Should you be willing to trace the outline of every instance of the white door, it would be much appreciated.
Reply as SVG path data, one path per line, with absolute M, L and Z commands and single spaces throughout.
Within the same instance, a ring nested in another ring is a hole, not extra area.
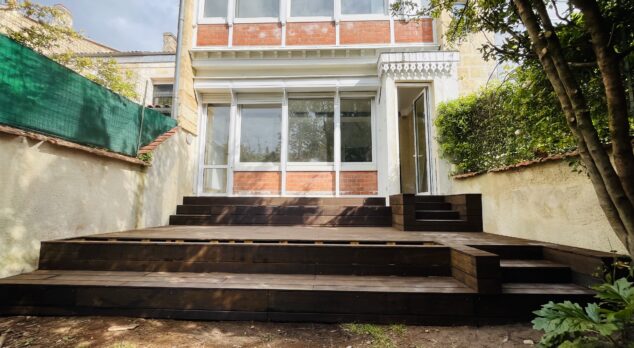
M 415 155 L 416 163 L 416 188 L 417 194 L 431 194 L 431 181 L 430 148 L 430 135 L 429 118 L 427 104 L 427 89 L 424 89 L 423 93 L 415 100 L 413 108 L 414 114 L 413 118 Z
M 230 109 L 232 108 L 228 105 L 208 105 L 205 111 L 204 123 L 202 128 L 203 134 L 202 138 L 204 142 L 201 145 L 201 157 L 199 170 L 198 191 L 200 195 L 226 195 L 228 182 L 229 160 Z

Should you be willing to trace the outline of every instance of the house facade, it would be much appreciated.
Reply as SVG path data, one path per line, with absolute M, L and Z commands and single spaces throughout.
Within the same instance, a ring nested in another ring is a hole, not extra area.
M 442 32 L 447 21 L 428 18 L 410 21 L 390 16 L 389 0 L 186 0 L 183 51 L 181 57 L 178 116 L 182 127 L 200 136 L 199 159 L 195 193 L 199 195 L 244 196 L 387 196 L 400 193 L 437 194 L 449 192 L 449 165 L 439 157 L 433 123 L 438 103 L 458 97 L 465 81 L 476 86 L 491 71 L 482 60 L 461 64 L 461 52 L 467 47 L 467 55 L 476 52 L 477 45 L 448 49 L 442 41 Z M 478 76 L 470 77 L 467 70 L 480 72 Z

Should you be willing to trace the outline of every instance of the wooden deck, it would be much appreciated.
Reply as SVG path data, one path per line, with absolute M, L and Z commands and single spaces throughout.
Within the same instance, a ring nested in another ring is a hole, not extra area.
M 592 300 L 593 293 L 585 286 L 593 281 L 592 272 L 613 260 L 610 254 L 484 233 L 464 232 L 404 232 L 388 227 L 218 226 L 169 226 L 122 232 L 106 233 L 42 243 L 39 271 L 0 280 L 0 315 L 119 315 L 214 320 L 257 320 L 331 322 L 353 321 L 390 323 L 397 322 L 453 325 L 528 320 L 540 305 L 549 301 L 571 300 L 581 302 Z

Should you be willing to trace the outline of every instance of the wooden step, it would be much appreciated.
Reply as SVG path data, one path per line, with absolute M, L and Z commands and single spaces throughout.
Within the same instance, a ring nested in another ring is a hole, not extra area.
M 331 205 L 338 206 L 386 206 L 386 199 L 377 197 L 373 198 L 321 198 L 299 197 L 184 197 L 183 201 L 185 205 L 241 205 L 264 206 L 268 206 L 272 205 L 277 206 L 327 206 Z
M 389 207 L 377 206 L 261 206 L 227 205 L 179 205 L 177 208 L 177 215 L 226 215 L 230 214 L 241 215 L 282 215 L 305 216 L 391 216 L 391 210 Z
M 450 248 L 438 245 L 405 246 L 401 245 L 313 244 L 264 244 L 247 241 L 239 244 L 222 242 L 201 243 L 163 242 L 90 241 L 70 241 L 42 242 L 39 268 L 46 270 L 140 271 L 149 272 L 206 272 L 305 274 L 376 275 L 421 276 L 447 276 L 451 275 L 450 262 Z
M 489 296 L 476 293 L 451 277 L 421 277 L 339 276 L 260 274 L 121 272 L 69 271 L 37 271 L 31 273 L 0 280 L 0 315 L 118 315 L 181 319 L 335 322 L 365 322 L 438 324 L 476 323 L 489 320 L 512 320 L 523 319 L 548 300 L 559 301 L 566 299 L 582 303 L 592 299 L 592 292 L 578 286 L 567 284 L 554 284 L 538 287 L 534 284 L 505 287 L 502 293 Z
M 501 259 L 500 262 L 503 282 L 510 283 L 566 283 L 571 282 L 571 270 L 568 266 L 546 260 L 537 260 L 533 259 L 525 260 Z
M 416 210 L 452 210 L 452 205 L 451 203 L 443 202 L 421 202 L 415 204 Z
M 446 196 L 438 195 L 422 195 L 418 196 L 415 196 L 415 203 L 442 203 L 446 202 L 445 197 Z
M 416 219 L 419 220 L 460 220 L 460 213 L 456 211 L 446 210 L 416 210 Z
M 527 244 L 523 245 L 498 245 L 493 244 L 489 245 L 470 245 L 473 247 L 496 254 L 502 259 L 507 260 L 544 260 L 543 246 L 539 245 L 531 245 Z
M 174 215 L 170 217 L 170 225 L 196 225 L 200 226 L 217 225 L 252 225 L 275 226 L 391 226 L 391 216 L 326 216 L 278 215 L 182 215 Z

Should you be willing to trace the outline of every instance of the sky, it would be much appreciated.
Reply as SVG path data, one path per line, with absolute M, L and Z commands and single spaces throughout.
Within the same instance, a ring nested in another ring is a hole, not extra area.
M 162 51 L 162 36 L 164 32 L 171 32 L 176 34 L 177 30 L 179 0 L 33 0 L 33 2 L 46 5 L 62 4 L 73 13 L 74 28 L 90 39 L 122 51 Z

